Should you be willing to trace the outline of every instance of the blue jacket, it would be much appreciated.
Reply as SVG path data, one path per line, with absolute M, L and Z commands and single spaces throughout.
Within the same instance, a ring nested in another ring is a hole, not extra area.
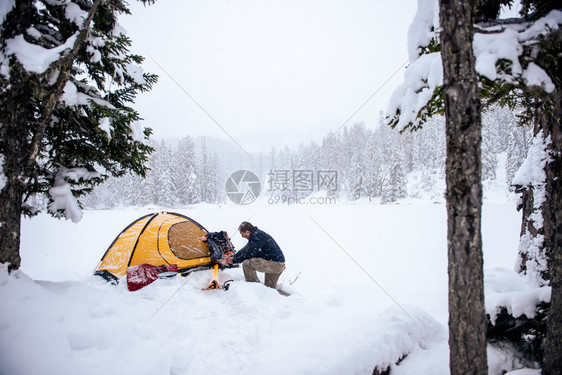
M 239 251 L 233 256 L 233 263 L 241 263 L 245 260 L 253 258 L 260 258 L 277 262 L 285 262 L 285 258 L 283 253 L 274 239 L 268 234 L 256 227 L 250 232 L 250 237 L 248 243 Z

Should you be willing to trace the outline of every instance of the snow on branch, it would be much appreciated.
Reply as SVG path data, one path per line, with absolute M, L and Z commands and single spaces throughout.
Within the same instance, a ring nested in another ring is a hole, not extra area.
M 0 192 L 3 188 L 4 189 L 6 182 L 6 176 L 5 176 L 3 171 L 4 169 L 4 155 L 2 154 L 0 154 Z
M 88 17 L 88 12 L 82 10 L 79 5 L 71 2 L 69 2 L 66 6 L 65 10 L 65 14 L 66 18 L 73 22 L 75 24 L 80 28 L 82 27 L 84 22 Z
M 81 9 L 79 5 L 70 1 L 61 2 L 48 0 L 44 0 L 44 2 L 54 6 L 64 7 L 64 13 L 66 18 L 73 23 L 78 26 L 78 30 L 64 41 L 64 43 L 60 42 L 47 32 L 41 32 L 34 27 L 31 27 L 26 30 L 27 35 L 37 39 L 44 38 L 51 41 L 56 46 L 52 48 L 46 48 L 38 43 L 31 43 L 26 40 L 23 33 L 16 35 L 12 38 L 5 41 L 5 47 L 0 60 L 2 66 L 6 64 L 9 56 L 14 56 L 22 65 L 25 70 L 32 73 L 42 74 L 46 72 L 57 63 L 61 64 L 67 55 L 75 55 L 78 51 L 79 46 L 88 36 L 88 31 L 95 12 L 99 4 L 99 0 L 92 5 L 89 12 Z M 0 16 L 3 17 L 14 7 L 7 5 L 6 8 L 0 7 Z M 5 67 L 1 73 L 8 77 Z M 54 70 L 61 69 L 58 67 Z
M 79 182 L 82 180 L 88 180 L 100 177 L 100 172 L 91 172 L 84 168 L 73 168 L 69 169 L 61 165 L 55 177 L 55 184 L 49 191 L 52 201 L 52 202 L 49 206 L 49 211 L 54 214 L 58 214 L 62 210 L 67 220 L 71 220 L 76 223 L 82 219 L 82 212 L 78 203 L 73 194 L 68 180 Z
M 487 78 L 492 81 L 501 78 L 509 82 L 514 80 L 506 74 L 499 77 L 496 68 L 496 64 L 499 59 L 508 59 L 511 63 L 511 73 L 514 75 L 520 75 L 523 71 L 519 61 L 519 57 L 523 51 L 522 47 L 519 43 L 517 30 L 507 29 L 501 33 L 487 34 L 474 34 L 473 46 L 474 52 L 476 60 L 475 67 L 478 74 Z
M 528 227 L 525 228 L 525 232 L 521 235 L 518 252 L 519 256 L 523 258 L 518 261 L 519 265 L 523 260 L 525 267 L 525 274 L 537 287 L 549 284 L 542 276 L 548 269 L 548 263 L 544 245 L 544 235 L 542 231 L 544 227 L 544 220 L 541 209 L 546 200 L 546 178 L 545 167 L 551 160 L 548 148 L 551 143 L 550 135 L 545 140 L 542 129 L 534 138 L 525 160 L 514 176 L 512 184 L 519 189 L 532 189 L 532 198 L 533 207 L 528 219 L 532 223 L 535 233 L 531 233 Z
M 4 21 L 6 16 L 12 9 L 15 5 L 15 0 L 5 0 L 1 2 L 0 3 L 0 31 L 1 29 L 1 25 Z
M 100 98 L 95 89 L 91 86 L 86 85 L 76 80 L 71 81 L 69 80 L 66 84 L 63 90 L 63 93 L 61 97 L 61 101 L 67 106 L 77 106 L 79 105 L 90 106 L 92 101 L 101 106 L 106 107 L 110 109 L 115 109 L 115 107 L 105 100 Z M 87 93 L 81 92 L 83 91 Z
M 550 136 L 545 139 L 542 130 L 534 137 L 534 138 L 531 146 L 528 151 L 527 157 L 513 178 L 512 184 L 518 186 L 535 186 L 543 184 L 546 182 L 545 166 L 551 159 L 549 154 L 548 147 L 551 143 Z
M 387 111 L 387 122 L 401 132 L 408 127 L 415 128 L 422 124 L 440 108 L 440 89 L 443 84 L 441 57 L 438 46 L 438 15 L 439 9 L 436 0 L 418 0 L 418 9 L 408 33 L 408 48 L 410 63 L 404 74 L 404 83 L 396 89 L 390 99 Z M 499 24 L 493 24 L 486 28 L 481 25 L 477 25 L 473 43 L 476 70 L 480 77 L 494 82 L 538 87 L 549 93 L 556 89 L 552 80 L 544 70 L 532 61 L 533 57 L 532 47 L 538 41 L 539 37 L 559 28 L 562 23 L 562 10 L 553 10 L 547 15 L 534 22 L 514 22 Z
M 542 87 L 547 93 L 551 94 L 555 90 L 555 86 L 550 78 L 546 72 L 541 68 L 535 64 L 531 62 L 523 74 L 522 77 L 528 86 Z
M 399 114 L 399 119 L 395 127 L 398 131 L 402 131 L 416 122 L 419 114 L 432 98 L 435 90 L 443 84 L 443 73 L 442 62 L 440 53 L 433 53 L 420 56 L 413 64 L 406 69 L 404 77 L 404 84 L 398 87 L 391 96 L 387 112 L 390 115 Z
M 536 311 L 536 307 L 539 303 L 544 302 L 549 303 L 551 300 L 551 287 L 542 287 L 527 290 L 499 293 L 491 293 L 486 295 L 485 306 L 486 314 L 490 315 L 490 320 L 493 325 L 495 323 L 497 316 L 501 311 L 501 307 L 505 307 L 510 315 L 516 318 L 520 317 L 524 315 L 528 318 L 534 318 Z
M 408 30 L 408 53 L 410 63 L 413 63 L 420 55 L 420 47 L 425 47 L 429 45 L 433 38 L 437 38 L 437 31 L 439 28 L 439 7 L 438 0 L 418 0 L 418 8 L 413 21 Z
M 59 59 L 64 51 L 73 49 L 79 32 L 77 32 L 64 43 L 57 47 L 48 49 L 38 45 L 27 42 L 22 34 L 18 35 L 13 38 L 6 41 L 6 52 L 8 56 L 14 55 L 22 65 L 26 71 L 41 74 L 46 72 L 50 65 Z

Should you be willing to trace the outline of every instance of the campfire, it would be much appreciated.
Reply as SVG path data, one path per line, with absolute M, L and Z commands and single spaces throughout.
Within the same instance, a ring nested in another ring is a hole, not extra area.
M 216 289 L 222 289 L 223 287 L 219 284 L 218 279 L 218 265 L 215 265 L 212 270 L 212 279 L 210 283 L 206 289 L 205 287 L 205 290 Z
M 219 266 L 217 265 L 216 264 L 212 270 L 212 279 L 208 287 L 207 287 L 202 290 L 207 290 L 220 289 L 226 291 L 229 289 L 230 283 L 234 280 L 229 280 L 225 281 L 222 285 L 218 282 L 218 272 Z

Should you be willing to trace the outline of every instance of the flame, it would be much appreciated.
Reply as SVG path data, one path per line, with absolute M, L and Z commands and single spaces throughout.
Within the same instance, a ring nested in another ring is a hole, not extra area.
M 212 279 L 209 285 L 206 289 L 220 289 L 222 288 L 219 283 L 218 280 L 218 265 L 215 265 L 212 270 Z

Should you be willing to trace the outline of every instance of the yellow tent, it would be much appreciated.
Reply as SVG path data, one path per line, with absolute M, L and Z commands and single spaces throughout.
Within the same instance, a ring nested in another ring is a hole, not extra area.
M 195 221 L 184 215 L 168 212 L 159 212 L 144 216 L 136 220 L 123 230 L 109 247 L 93 273 L 108 278 L 120 279 L 127 274 L 127 267 L 142 264 L 148 264 L 156 266 L 177 264 L 179 271 L 195 267 L 211 265 L 212 261 L 210 255 L 208 244 L 200 239 L 207 234 L 207 230 Z

